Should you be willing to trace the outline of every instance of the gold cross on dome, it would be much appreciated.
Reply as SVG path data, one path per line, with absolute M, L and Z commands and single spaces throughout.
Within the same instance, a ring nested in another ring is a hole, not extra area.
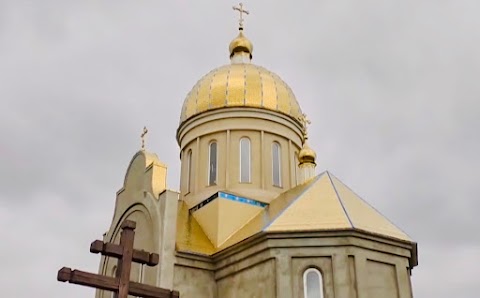
M 240 15 L 239 22 L 239 27 L 242 31 L 243 27 L 243 20 L 244 22 L 243 16 L 244 12 L 247 16 L 249 13 L 249 11 L 243 9 L 243 3 L 239 3 L 239 7 L 233 6 L 233 10 L 237 10 L 238 11 Z
M 143 129 L 142 135 L 141 133 L 142 146 L 141 147 L 143 151 L 145 148 L 145 137 L 148 132 L 148 130 L 145 126 Z

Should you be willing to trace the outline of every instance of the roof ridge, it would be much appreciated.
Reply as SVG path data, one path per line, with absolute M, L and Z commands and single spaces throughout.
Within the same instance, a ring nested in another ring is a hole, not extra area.
M 279 212 L 275 218 L 269 221 L 269 223 L 262 228 L 261 231 L 264 231 L 270 227 L 277 219 L 283 215 L 286 210 L 287 210 L 309 190 L 313 187 L 320 178 L 324 176 L 325 173 L 328 173 L 325 171 L 314 178 L 314 179 L 307 188 L 303 190 L 300 194 L 296 196 L 296 198 L 291 201 L 281 212 Z
M 355 229 L 355 226 L 352 221 L 347 211 L 342 199 L 337 190 L 334 183 L 333 182 L 330 175 L 330 172 L 326 171 L 327 175 L 334 190 L 338 200 L 351 226 L 351 227 Z
M 388 222 L 411 239 L 413 239 L 412 237 L 397 225 L 381 212 L 375 208 L 375 207 L 370 204 L 364 199 L 354 191 L 347 185 L 340 180 L 339 178 L 332 174 L 333 177 L 341 183 L 345 187 L 361 200 L 364 203 L 369 207 L 371 208 L 381 216 Z

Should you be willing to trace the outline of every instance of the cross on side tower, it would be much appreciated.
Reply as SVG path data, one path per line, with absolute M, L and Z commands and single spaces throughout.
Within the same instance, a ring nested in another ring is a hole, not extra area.
M 303 130 L 304 137 L 306 137 L 308 133 L 308 125 L 311 124 L 311 121 L 308 119 L 306 114 L 304 113 L 298 117 L 298 119 L 302 126 Z
M 141 149 L 144 150 L 145 148 L 145 137 L 148 132 L 148 128 L 147 130 L 146 126 L 144 126 L 141 136 L 142 146 L 141 144 Z
M 240 14 L 239 25 L 239 29 L 242 30 L 243 30 L 243 21 L 244 21 L 243 17 L 243 13 L 245 13 L 247 16 L 249 13 L 249 11 L 243 9 L 243 3 L 239 3 L 239 7 L 233 6 L 233 10 L 237 10 Z
M 155 253 L 151 253 L 141 250 L 133 249 L 134 237 L 136 225 L 135 221 L 126 220 L 121 225 L 122 231 L 121 233 L 120 244 L 108 243 L 99 240 L 93 241 L 90 247 L 90 252 L 95 253 L 100 253 L 105 256 L 118 258 L 116 277 L 112 277 L 89 273 L 64 267 L 58 271 L 57 280 L 62 282 L 66 282 L 114 292 L 114 298 L 126 298 L 130 295 L 147 298 L 179 298 L 179 292 L 130 281 L 130 275 L 132 262 L 143 264 L 150 266 L 156 266 L 159 261 L 159 255 Z

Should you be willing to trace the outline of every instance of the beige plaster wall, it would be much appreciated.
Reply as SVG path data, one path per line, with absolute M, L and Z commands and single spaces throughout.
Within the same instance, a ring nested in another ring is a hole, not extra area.
M 399 296 L 398 283 L 398 278 L 396 272 L 396 268 L 395 264 L 384 263 L 373 260 L 367 260 L 366 263 L 367 285 L 366 296 L 371 297 L 397 298 Z
M 218 297 L 227 298 L 241 298 L 246 297 L 253 298 L 276 297 L 275 283 L 276 285 L 275 276 L 275 263 L 274 259 L 268 259 L 266 261 L 224 277 L 217 281 L 218 289 Z
M 180 292 L 180 298 L 199 298 L 203 297 L 207 298 L 214 298 L 218 297 L 216 284 L 214 279 L 214 275 L 213 271 L 207 270 L 200 268 L 188 267 L 176 264 L 174 268 L 174 277 L 173 288 Z

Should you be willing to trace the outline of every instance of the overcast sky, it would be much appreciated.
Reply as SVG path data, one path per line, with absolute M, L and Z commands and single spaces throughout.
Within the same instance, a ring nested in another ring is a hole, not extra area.
M 101 237 L 111 223 L 116 191 L 120 188 L 130 159 L 140 147 L 140 133 L 145 124 L 149 129 L 147 147 L 169 166 L 168 188 L 177 189 L 179 182 L 179 150 L 174 138 L 183 99 L 198 79 L 213 68 L 228 63 L 228 43 L 237 35 L 237 16 L 230 7 L 237 1 L 42 0 L 0 0 L 0 284 L 3 297 L 93 297 L 93 289 L 56 282 L 56 271 L 64 265 L 96 273 L 100 257 L 89 253 L 90 242 Z M 480 290 L 480 186 L 478 175 L 480 168 L 480 102 L 480 0 L 357 0 L 285 1 L 263 0 L 244 3 L 251 13 L 245 21 L 245 32 L 254 44 L 254 62 L 280 75 L 293 89 L 303 109 L 311 119 L 310 140 L 318 155 L 317 173 L 328 169 L 419 242 L 419 266 L 414 269 L 412 279 L 415 298 L 478 297 Z

